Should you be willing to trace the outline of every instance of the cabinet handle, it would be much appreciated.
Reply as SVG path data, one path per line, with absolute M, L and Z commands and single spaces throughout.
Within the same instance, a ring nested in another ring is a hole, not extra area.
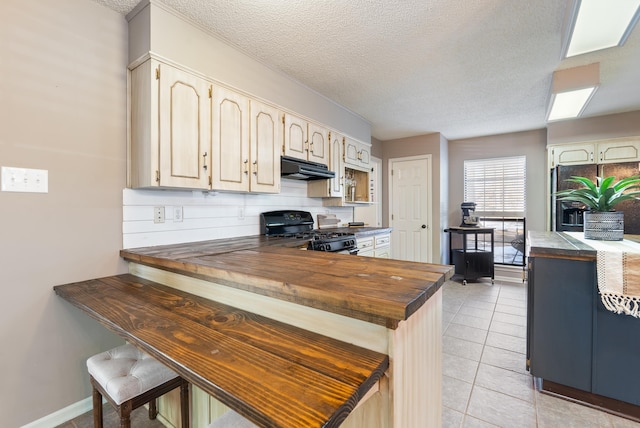
M 257 170 L 258 168 L 257 161 L 256 159 L 253 163 L 253 175 L 256 175 L 257 177 Z
M 244 166 L 245 166 L 244 170 L 244 174 L 247 175 L 248 175 L 249 171 L 248 173 L 248 163 L 249 163 L 248 159 L 244 161 Z
M 590 152 L 590 160 L 592 163 L 594 159 L 593 155 L 593 152 Z
M 206 151 L 203 155 L 203 169 L 206 171 L 208 168 L 206 161 L 206 158 L 208 153 Z

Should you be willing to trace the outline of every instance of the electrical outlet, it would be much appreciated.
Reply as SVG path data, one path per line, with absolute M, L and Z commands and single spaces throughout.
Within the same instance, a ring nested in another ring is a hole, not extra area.
M 157 206 L 159 207 L 154 207 L 154 223 L 164 223 L 165 219 L 165 207 L 163 206 Z
M 182 222 L 183 220 L 183 207 L 181 206 L 176 206 L 174 207 L 173 208 L 173 222 Z

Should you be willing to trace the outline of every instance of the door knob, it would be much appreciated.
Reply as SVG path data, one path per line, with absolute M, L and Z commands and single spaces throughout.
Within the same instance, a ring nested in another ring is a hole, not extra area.
M 421 228 L 426 229 L 427 227 L 424 223 L 421 227 Z

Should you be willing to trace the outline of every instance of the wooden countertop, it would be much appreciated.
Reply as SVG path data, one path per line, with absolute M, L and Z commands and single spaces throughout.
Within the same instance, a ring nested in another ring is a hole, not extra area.
M 584 242 L 575 238 L 568 233 L 562 232 L 551 232 L 529 231 L 527 242 L 527 253 L 528 257 L 562 258 L 575 260 L 596 261 L 597 251 Z M 636 235 L 625 235 L 625 239 L 640 242 L 640 236 Z
M 121 250 L 120 254 L 126 260 L 206 280 L 263 295 L 304 305 L 374 323 L 395 329 L 400 321 L 407 319 L 431 297 L 453 273 L 452 266 L 353 256 L 312 251 L 303 251 L 295 247 L 306 246 L 306 241 L 289 238 L 279 238 L 260 236 L 247 237 L 172 245 Z
M 262 427 L 338 427 L 361 399 L 382 376 L 389 365 L 388 356 L 253 314 L 128 274 L 53 287 L 57 294 L 178 373 L 182 377 Z

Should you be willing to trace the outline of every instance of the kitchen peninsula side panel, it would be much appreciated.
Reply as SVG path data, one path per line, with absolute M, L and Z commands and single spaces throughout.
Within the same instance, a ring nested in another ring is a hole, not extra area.
M 551 258 L 530 258 L 530 288 L 529 311 L 530 335 L 528 339 L 530 352 L 530 371 L 533 376 L 586 391 L 591 390 L 592 345 L 593 325 L 594 262 L 590 262 Z

